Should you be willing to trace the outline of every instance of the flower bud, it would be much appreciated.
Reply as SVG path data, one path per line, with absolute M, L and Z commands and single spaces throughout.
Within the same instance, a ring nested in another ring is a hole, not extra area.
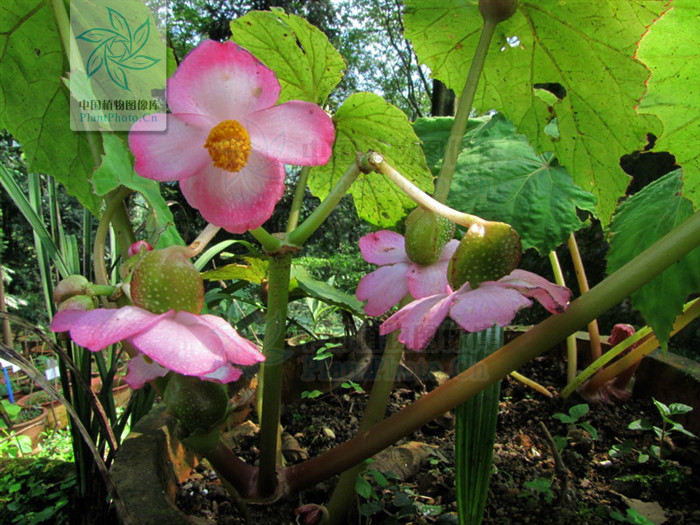
M 511 273 L 517 266 L 520 260 L 522 251 L 520 238 L 516 231 L 508 224 L 497 222 L 488 222 L 484 224 L 473 224 L 465 234 L 448 265 L 448 281 L 455 291 L 468 281 L 472 288 L 476 288 L 482 281 L 495 281 Z
M 87 311 L 91 310 L 95 308 L 94 302 L 92 298 L 86 295 L 75 295 L 61 302 L 58 307 L 58 311 L 68 310 L 70 309 L 83 311 Z
M 425 266 L 435 263 L 439 258 L 443 247 L 454 236 L 455 224 L 447 219 L 423 207 L 418 207 L 411 212 L 405 222 L 405 251 L 411 261 Z
M 74 296 L 79 295 L 86 295 L 89 291 L 89 281 L 81 275 L 71 275 L 58 283 L 53 292 L 53 300 L 57 303 L 61 303 Z
M 164 392 L 164 399 L 168 412 L 175 417 L 187 432 L 208 431 L 218 423 L 222 421 L 226 415 L 228 407 L 228 398 L 226 387 L 219 383 L 201 380 L 197 377 L 174 374 L 169 380 Z
M 497 24 L 508 19 L 514 14 L 517 9 L 517 0 L 479 0 L 479 9 L 482 17 L 486 20 Z
M 163 313 L 170 310 L 183 311 L 199 314 L 203 306 L 204 294 L 204 284 L 199 272 L 186 256 L 184 247 L 174 246 L 164 249 L 147 252 L 136 264 L 130 286 L 131 297 L 135 305 L 154 313 Z
M 153 249 L 147 241 L 143 240 L 139 240 L 132 244 L 129 248 L 127 253 L 129 258 L 139 254 L 143 251 L 152 251 Z

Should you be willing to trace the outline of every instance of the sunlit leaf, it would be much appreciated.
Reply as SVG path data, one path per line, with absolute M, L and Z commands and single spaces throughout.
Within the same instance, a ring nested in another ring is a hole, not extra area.
M 648 71 L 633 56 L 640 35 L 664 8 L 665 1 L 612 0 L 591 2 L 562 2 L 558 0 L 541 0 L 537 2 L 521 1 L 513 17 L 497 26 L 474 102 L 476 109 L 483 112 L 493 109 L 503 112 L 532 143 L 537 151 L 553 151 L 580 187 L 592 192 L 597 198 L 597 211 L 603 223 L 607 223 L 630 179 L 618 166 L 620 157 L 644 146 L 646 132 L 658 132 L 658 123 L 655 118 L 640 117 L 633 109 L 644 92 Z M 460 94 L 479 38 L 482 21 L 476 1 L 450 0 L 407 0 L 405 16 L 406 34 L 413 44 L 420 60 L 432 69 L 432 74 Z M 556 118 L 559 136 L 555 139 L 544 130 Z M 545 89 L 557 90 L 563 98 L 552 97 Z
M 282 89 L 279 102 L 291 100 L 303 100 L 323 105 L 332 90 L 342 78 L 345 62 L 323 32 L 300 17 L 276 11 L 253 11 L 231 22 L 232 40 L 248 50 L 277 74 Z
M 654 148 L 659 151 L 667 151 L 674 155 L 678 164 L 682 166 L 684 183 L 683 195 L 692 201 L 696 209 L 700 207 L 700 4 L 695 0 L 674 0 L 664 15 L 655 22 L 641 40 L 636 57 L 650 69 L 651 75 L 647 83 L 647 90 L 638 106 L 639 112 L 655 114 L 661 121 L 664 128 Z
M 544 255 L 566 241 L 570 233 L 586 225 L 579 219 L 577 209 L 593 211 L 595 203 L 593 195 L 576 186 L 565 168 L 558 166 L 551 154 L 537 155 L 524 136 L 516 134 L 513 125 L 498 114 L 492 118 L 474 119 L 463 141 L 463 149 L 459 156 L 447 204 L 456 209 L 492 220 L 504 221 L 512 225 L 520 234 L 524 249 L 534 248 Z M 452 122 L 452 118 L 422 119 L 415 126 L 426 146 L 445 144 Z
M 693 213 L 691 202 L 680 195 L 682 184 L 681 170 L 676 170 L 649 185 L 626 201 L 615 216 L 611 225 L 612 235 L 607 267 L 608 273 L 614 272 L 682 222 Z M 677 263 L 667 269 L 643 287 L 631 295 L 632 305 L 640 311 L 663 345 L 667 340 L 676 316 L 680 314 L 689 293 L 700 290 L 700 247 L 692 251 Z
M 129 41 L 131 41 L 131 33 L 129 25 L 127 20 L 120 13 L 113 9 L 107 6 L 107 10 L 109 14 L 110 22 L 115 31 L 124 36 L 128 38 Z
M 342 291 L 325 282 L 317 280 L 310 275 L 306 269 L 300 266 L 294 265 L 292 268 L 292 276 L 296 279 L 298 286 L 306 295 L 351 312 L 359 316 L 364 317 L 363 305 L 355 296 Z
M 133 55 L 139 52 L 147 42 L 150 35 L 150 19 L 147 18 L 145 22 L 139 26 L 133 35 L 133 40 L 131 52 Z
M 246 264 L 231 264 L 202 273 L 202 277 L 207 280 L 242 280 L 257 284 L 261 284 L 267 277 L 268 261 L 251 257 L 242 257 Z
M 94 214 L 98 215 L 100 199 L 92 194 L 89 182 L 92 171 L 101 153 L 101 140 L 97 134 L 73 133 L 70 128 L 69 95 L 60 78 L 65 74 L 64 55 L 50 3 L 40 1 L 4 0 L 0 19 L 0 69 L 0 127 L 6 128 L 22 145 L 29 170 L 37 172 L 49 173 Z
M 313 168 L 309 180 L 309 186 L 313 194 L 322 199 L 326 197 L 335 183 L 355 160 L 358 152 L 364 153 L 371 149 L 382 154 L 389 163 L 413 183 L 425 191 L 432 191 L 432 175 L 428 169 L 418 138 L 404 113 L 378 96 L 370 93 L 357 93 L 349 97 L 338 110 L 334 118 L 336 129 L 336 138 L 331 159 L 326 165 Z M 396 186 L 379 173 L 362 174 L 350 188 L 359 217 L 382 228 L 395 225 L 415 203 Z

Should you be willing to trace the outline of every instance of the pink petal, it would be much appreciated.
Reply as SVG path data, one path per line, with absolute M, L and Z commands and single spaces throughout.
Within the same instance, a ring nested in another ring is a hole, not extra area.
M 543 305 L 546 309 L 552 313 L 560 313 L 566 310 L 571 294 L 570 289 L 555 284 L 548 281 L 542 277 L 533 273 L 522 270 L 514 270 L 511 274 L 502 278 L 494 284 L 498 286 L 503 286 L 517 290 L 524 295 L 534 298 Z
M 159 316 L 134 306 L 126 306 L 118 309 L 97 309 L 89 311 L 64 310 L 59 312 L 55 315 L 50 328 L 56 332 L 69 331 L 73 340 L 79 345 L 94 351 L 98 351 L 121 340 L 128 338 L 142 330 L 149 329 L 171 313 L 167 312 Z
M 167 89 L 167 99 L 172 113 L 190 113 L 213 116 L 220 122 L 229 119 L 241 121 L 249 113 L 272 106 L 277 102 L 280 90 L 279 83 L 274 73 L 248 52 L 231 41 L 222 43 L 206 40 L 188 54 L 168 82 Z
M 201 376 L 215 371 L 226 363 L 226 357 L 221 339 L 213 332 L 209 324 L 201 321 L 200 316 L 182 311 L 178 311 L 161 320 L 156 324 L 140 332 L 129 338 L 130 343 L 144 354 L 168 369 L 186 375 Z
M 366 314 L 372 316 L 377 316 L 382 314 L 395 305 L 408 293 L 408 286 L 406 276 L 408 265 L 407 263 L 399 263 L 391 265 L 384 266 L 364 276 L 358 284 L 356 294 L 359 300 L 363 301 L 368 300 L 364 308 Z
M 405 251 L 404 240 L 403 236 L 395 232 L 386 230 L 383 230 L 363 236 L 359 241 L 359 245 L 363 259 L 371 264 L 382 265 L 393 264 L 401 262 L 405 262 L 410 263 Z
M 250 114 L 243 123 L 250 136 L 252 149 L 263 155 L 287 164 L 302 165 L 324 165 L 330 157 L 335 134 L 334 126 L 329 116 L 319 106 L 306 102 L 292 101 Z
M 133 389 L 138 389 L 143 388 L 144 384 L 159 377 L 165 376 L 170 371 L 154 361 L 146 359 L 144 355 L 140 354 L 128 361 L 127 375 L 125 377 L 127 384 Z
M 456 321 L 463 329 L 469 332 L 475 332 L 483 330 L 497 324 L 504 327 L 509 324 L 519 310 L 532 304 L 527 298 L 515 290 L 498 286 L 491 282 L 485 282 L 475 289 L 471 289 L 467 283 L 456 292 L 454 302 L 450 310 L 450 317 Z
M 227 383 L 238 380 L 242 374 L 241 370 L 230 365 L 225 365 L 214 371 L 205 375 L 199 377 L 202 379 L 215 381 L 221 383 Z
M 167 115 L 168 125 L 167 130 L 163 132 L 145 132 L 146 126 L 142 125 L 140 120 L 133 126 L 129 134 L 129 145 L 135 157 L 134 170 L 141 176 L 158 181 L 168 181 L 179 180 L 195 174 L 211 164 L 211 158 L 204 144 L 211 128 L 195 127 L 172 115 Z
M 247 366 L 256 364 L 265 360 L 264 356 L 254 343 L 244 338 L 226 321 L 216 316 L 206 314 L 200 316 L 201 322 L 208 324 L 213 332 L 221 339 L 225 353 L 229 362 L 235 364 Z
M 282 164 L 251 152 L 247 165 L 238 173 L 227 172 L 211 165 L 199 174 L 181 181 L 181 189 L 190 205 L 199 210 L 207 221 L 232 233 L 241 233 L 261 226 L 271 215 L 284 190 L 285 171 Z
M 438 261 L 431 265 L 424 266 L 414 263 L 411 265 L 407 273 L 409 290 L 412 296 L 417 299 L 437 294 L 452 293 L 447 278 L 447 270 L 450 259 L 459 245 L 459 241 L 453 240 L 445 244 L 442 250 Z
M 439 294 L 415 301 L 406 306 L 386 320 L 380 327 L 380 334 L 384 335 L 394 331 L 400 329 L 398 340 L 409 348 L 415 350 L 421 350 L 428 344 L 449 312 L 454 294 Z

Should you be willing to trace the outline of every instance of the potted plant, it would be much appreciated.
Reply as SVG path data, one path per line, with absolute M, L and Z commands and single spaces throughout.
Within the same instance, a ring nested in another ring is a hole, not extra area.
M 29 436 L 32 441 L 32 446 L 36 446 L 39 442 L 41 433 L 45 430 L 48 412 L 45 407 L 37 406 L 25 407 L 18 404 L 13 404 L 3 399 L 2 402 L 2 413 L 3 417 L 0 420 L 0 437 L 9 437 L 12 433 Z

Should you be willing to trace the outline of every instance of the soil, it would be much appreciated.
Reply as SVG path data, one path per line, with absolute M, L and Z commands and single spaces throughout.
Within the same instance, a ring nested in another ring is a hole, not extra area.
M 503 381 L 492 472 L 483 524 L 487 525 L 534 524 L 552 525 L 567 524 L 654 523 L 700 525 L 700 455 L 697 440 L 675 432 L 663 445 L 669 453 L 664 462 L 651 457 L 645 464 L 637 462 L 638 452 L 646 452 L 656 441 L 653 432 L 627 429 L 631 421 L 645 417 L 660 427 L 661 420 L 651 400 L 634 399 L 593 406 L 588 414 L 581 418 L 597 431 L 597 440 L 581 428 L 567 426 L 551 416 L 556 413 L 566 413 L 571 406 L 582 402 L 581 398 L 564 400 L 556 394 L 563 386 L 564 371 L 559 360 L 545 355 L 530 363 L 520 372 L 548 388 L 554 395 L 550 399 L 509 377 Z M 452 414 L 447 414 L 408 437 L 405 442 L 421 442 L 430 446 L 418 469 L 403 480 L 389 476 L 365 474 L 373 490 L 369 498 L 359 498 L 346 523 L 359 524 L 457 524 L 454 481 L 454 420 Z M 183 511 L 223 525 L 248 523 L 278 525 L 304 523 L 294 512 L 300 505 L 325 503 L 336 481 L 330 480 L 300 494 L 292 500 L 268 506 L 244 505 L 229 498 L 215 472 L 204 462 L 194 470 L 191 477 L 180 486 L 176 502 Z M 283 422 L 285 432 L 297 441 L 286 454 L 289 463 L 301 461 L 307 453 L 314 456 L 353 436 L 366 401 L 367 394 L 344 389 L 312 400 L 301 400 L 285 407 Z M 552 436 L 567 436 L 569 441 L 560 454 L 567 472 L 567 490 L 563 494 L 561 480 L 556 473 L 553 452 L 539 422 L 544 424 Z M 388 412 L 393 413 L 423 393 L 422 384 L 404 385 L 393 392 Z M 248 423 L 249 435 L 241 439 L 237 453 L 247 461 L 254 464 L 257 456 L 255 426 Z M 627 439 L 632 440 L 635 452 L 612 459 L 609 450 Z M 635 513 L 647 516 L 648 522 L 632 517 Z M 611 516 L 613 512 L 619 512 L 619 520 Z

